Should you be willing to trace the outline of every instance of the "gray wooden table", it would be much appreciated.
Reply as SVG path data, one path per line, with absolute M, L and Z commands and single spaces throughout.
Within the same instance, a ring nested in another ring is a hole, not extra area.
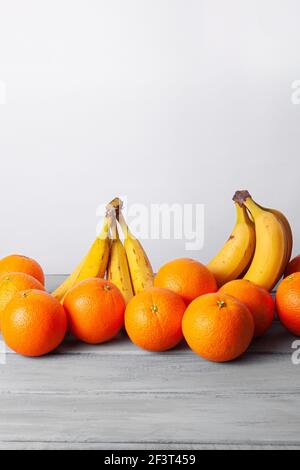
M 293 338 L 276 321 L 270 332 L 263 338 L 255 341 L 247 354 L 235 362 L 224 364 L 212 364 L 195 355 L 183 344 L 173 351 L 159 354 L 148 353 L 137 348 L 123 335 L 106 344 L 95 346 L 81 344 L 70 338 L 53 354 L 42 358 L 28 359 L 7 351 L 5 364 L 0 365 L 0 449 L 12 448 L 57 449 L 176 449 L 237 448 L 300 448 L 300 366 L 293 365 L 291 359 Z M 48 289 L 58 285 L 60 278 L 48 276 Z

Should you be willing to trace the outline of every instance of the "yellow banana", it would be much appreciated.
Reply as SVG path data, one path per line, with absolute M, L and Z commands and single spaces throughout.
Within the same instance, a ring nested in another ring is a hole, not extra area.
M 266 208 L 264 209 L 274 214 L 281 222 L 284 228 L 286 234 L 287 242 L 287 249 L 286 258 L 284 264 L 284 268 L 283 270 L 284 272 L 291 258 L 293 247 L 293 235 L 291 227 L 289 222 L 285 215 L 279 211 L 275 209 L 272 209 Z
M 264 209 L 254 202 L 249 193 L 244 191 L 238 193 L 238 197 L 250 212 L 255 223 L 256 237 L 256 247 L 254 256 L 250 267 L 244 278 L 270 290 L 274 287 L 282 275 L 284 270 L 285 260 L 287 259 L 288 243 L 284 226 L 280 219 L 274 213 Z
M 108 269 L 108 280 L 117 286 L 123 294 L 126 304 L 130 301 L 134 294 L 129 269 L 126 252 L 122 242 L 119 237 L 118 228 L 117 230 L 116 221 L 113 222 L 112 229 L 113 240 L 112 238 L 110 257 Z
M 104 277 L 107 267 L 109 256 L 110 246 L 109 233 L 111 222 L 110 217 L 106 217 L 104 221 L 103 227 L 101 232 L 92 245 L 88 253 L 71 275 L 51 294 L 60 301 L 62 301 L 69 290 L 76 284 L 82 280 L 92 277 Z
M 270 208 L 266 208 L 256 203 L 261 209 L 268 211 L 274 214 L 281 222 L 284 227 L 287 239 L 287 250 L 285 264 L 287 266 L 291 258 L 292 253 L 293 249 L 293 233 L 289 222 L 285 215 L 281 212 L 275 209 Z M 236 193 L 240 193 L 239 191 Z M 250 217 L 251 219 L 251 215 L 250 213 Z
M 253 258 L 255 247 L 255 231 L 254 224 L 249 217 L 246 208 L 235 201 L 236 213 L 236 223 L 230 236 L 218 254 L 208 263 L 207 267 L 214 275 L 217 281 L 219 287 L 230 281 L 238 278 L 245 270 Z
M 126 253 L 131 276 L 132 283 L 135 295 L 145 289 L 153 286 L 153 279 L 154 277 L 152 267 L 148 258 L 141 244 L 134 236 L 130 231 L 126 223 L 121 210 L 118 210 L 117 213 L 118 219 L 123 231 L 124 235 L 124 246 Z

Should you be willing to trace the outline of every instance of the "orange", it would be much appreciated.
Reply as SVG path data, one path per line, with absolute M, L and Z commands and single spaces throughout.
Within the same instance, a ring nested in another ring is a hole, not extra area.
M 264 334 L 270 327 L 274 319 L 274 313 L 275 307 L 273 299 L 270 293 L 262 287 L 260 287 L 247 280 L 240 279 L 229 282 L 220 288 L 219 293 L 231 295 L 245 304 L 253 315 L 255 326 L 254 336 L 258 337 Z
M 28 274 L 32 276 L 38 280 L 44 285 L 45 279 L 43 271 L 41 267 L 38 262 L 32 259 L 25 256 L 14 254 L 15 255 L 10 255 L 0 260 L 0 275 L 5 274 L 11 272 L 22 272 Z
M 289 276 L 289 275 L 294 273 L 296 272 L 300 272 L 300 255 L 298 256 L 297 256 L 289 262 L 289 263 L 286 269 L 285 273 L 285 277 Z
M 276 297 L 276 305 L 277 311 L 279 318 L 282 323 L 289 331 L 298 336 L 300 336 L 300 273 L 297 272 L 290 275 L 283 280 L 280 284 L 277 290 Z
M 186 306 L 182 298 L 178 295 L 167 289 L 157 288 L 153 287 L 144 291 L 133 297 L 127 306 L 125 313 L 125 327 L 131 341 L 141 348 L 151 351 L 164 351 L 174 347 L 182 340 L 182 319 Z
M 242 303 L 233 297 L 226 294 L 216 293 L 205 295 L 194 300 L 188 307 L 184 315 L 182 324 L 184 336 L 188 344 L 193 351 L 208 360 L 218 362 L 224 362 L 233 360 L 245 352 L 250 344 L 253 337 L 254 329 L 254 322 L 253 317 L 248 308 Z
M 120 330 L 124 323 L 125 302 L 123 296 L 118 288 L 112 283 L 102 279 L 96 278 L 90 278 L 79 283 L 69 291 L 64 300 L 64 306 L 68 317 L 69 329 L 72 335 L 87 343 L 96 344 L 105 342 L 113 338 Z
M 28 274 L 16 272 L 16 273 L 12 272 L 12 273 L 5 274 L 0 277 L 0 328 L 1 326 L 1 320 L 2 314 L 5 308 L 8 304 L 13 298 L 17 292 L 27 290 L 34 289 L 41 290 L 45 290 L 44 286 L 36 279 Z
M 61 304 L 51 295 L 41 290 L 30 290 L 17 293 L 4 310 L 2 318 L 2 331 L 3 337 L 9 347 L 16 352 L 25 356 L 42 356 L 54 350 L 63 340 L 66 333 L 67 324 L 67 320 L 65 312 Z
M 217 284 L 213 275 L 206 266 L 195 260 L 187 258 L 181 258 L 169 262 L 160 268 L 155 278 L 154 283 L 155 287 L 167 288 L 182 296 L 182 297 L 187 305 L 197 297 L 204 294 L 216 292 L 217 290 Z

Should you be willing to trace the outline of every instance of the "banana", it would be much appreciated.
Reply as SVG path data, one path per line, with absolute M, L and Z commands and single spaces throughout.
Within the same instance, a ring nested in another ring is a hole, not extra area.
M 126 223 L 120 208 L 117 211 L 117 217 L 120 224 L 122 228 L 124 235 L 124 246 L 126 253 L 131 276 L 132 283 L 134 292 L 136 294 L 144 290 L 153 286 L 153 280 L 154 276 L 151 264 L 141 244 L 134 236 L 130 231 Z
M 249 217 L 246 208 L 235 201 L 236 213 L 236 223 L 230 236 L 218 254 L 208 263 L 207 267 L 214 275 L 217 281 L 219 287 L 230 281 L 238 278 L 245 270 L 253 258 L 255 247 L 255 231 L 254 224 Z
M 281 222 L 283 224 L 287 239 L 287 245 L 288 243 L 285 264 L 287 266 L 291 258 L 292 253 L 293 249 L 293 233 L 290 224 L 288 220 L 284 214 L 278 210 L 270 208 L 266 208 L 256 203 L 260 208 L 266 211 L 268 211 L 274 214 Z M 252 217 L 250 213 L 250 217 L 252 221 Z
M 286 258 L 284 264 L 284 272 L 291 258 L 293 247 L 293 235 L 291 227 L 289 222 L 285 215 L 276 209 L 262 208 L 274 214 L 281 222 L 284 227 L 285 233 L 286 231 L 287 243 L 287 249 Z
M 110 216 L 105 217 L 103 227 L 101 232 L 92 245 L 88 253 L 75 270 L 52 294 L 55 298 L 62 302 L 70 289 L 76 284 L 82 280 L 92 277 L 104 277 L 107 267 L 109 257 L 110 247 L 109 232 L 111 224 L 111 220 Z
M 265 288 L 270 291 L 277 283 L 283 273 L 284 267 L 288 252 L 288 241 L 284 225 L 281 221 L 274 213 L 264 209 L 254 202 L 250 195 L 247 191 L 236 192 L 235 198 L 244 204 L 251 214 L 255 224 L 256 238 L 256 247 L 253 259 L 249 269 L 245 275 L 244 278 Z
M 113 237 L 112 238 L 110 257 L 107 276 L 109 281 L 110 281 L 118 287 L 122 293 L 125 300 L 126 304 L 130 301 L 133 296 L 133 289 L 129 269 L 126 252 L 122 242 L 119 237 L 116 221 L 114 221 L 111 228 Z

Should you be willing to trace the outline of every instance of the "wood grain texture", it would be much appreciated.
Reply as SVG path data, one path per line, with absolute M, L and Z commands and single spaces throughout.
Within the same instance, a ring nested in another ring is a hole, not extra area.
M 291 344 L 295 338 L 286 332 L 276 321 L 271 330 L 264 338 L 254 341 L 248 353 L 235 362 L 224 364 L 210 363 L 193 354 L 183 343 L 173 351 L 157 354 L 139 350 L 122 334 L 110 343 L 94 346 L 82 344 L 69 337 L 55 353 L 46 357 L 35 359 L 23 358 L 7 350 L 6 365 L 0 365 L 0 449 L 127 449 L 158 449 L 289 448 L 300 448 L 300 367 L 291 363 Z M 55 288 L 61 279 L 54 276 L 47 278 L 47 288 Z

